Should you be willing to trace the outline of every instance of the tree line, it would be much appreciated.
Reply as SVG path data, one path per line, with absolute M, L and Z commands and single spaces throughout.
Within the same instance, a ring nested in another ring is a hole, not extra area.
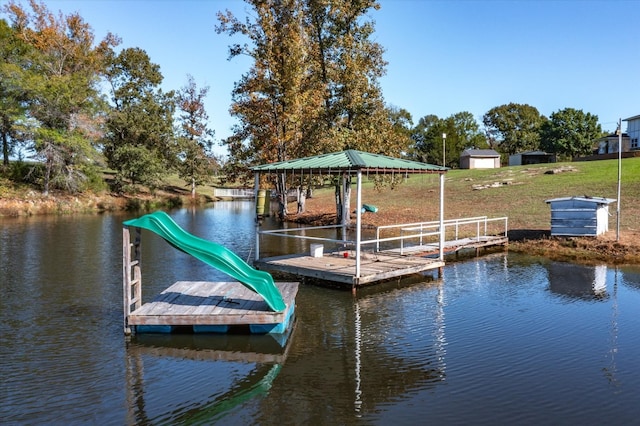
M 177 91 L 164 92 L 160 87 L 163 79 L 160 69 L 141 48 L 127 48 L 115 52 L 122 40 L 110 33 L 96 43 L 91 26 L 77 13 L 67 15 L 51 13 L 44 4 L 31 0 L 28 8 L 12 1 L 5 5 L 2 11 L 9 18 L 0 20 L 0 129 L 3 168 L 11 177 L 40 185 L 46 195 L 52 188 L 72 192 L 100 189 L 103 182 L 101 171 L 106 167 L 115 171 L 113 190 L 127 191 L 140 184 L 155 188 L 169 172 L 176 173 L 195 190 L 195 186 L 205 181 L 216 167 L 216 159 L 211 152 L 214 133 L 209 127 L 204 101 L 209 88 L 199 88 L 192 77 L 188 76 L 186 85 Z M 33 162 L 17 161 L 10 167 L 9 158 L 30 152 Z
M 438 164 L 456 167 L 461 153 L 466 148 L 492 148 L 505 155 L 523 151 L 541 150 L 569 157 L 591 152 L 593 142 L 603 134 L 597 116 L 568 107 L 545 117 L 530 105 L 510 103 L 490 109 L 479 124 L 470 112 L 460 112 L 444 119 L 428 114 L 414 123 L 409 111 L 385 103 L 379 80 L 387 72 L 383 46 L 374 41 L 375 22 L 370 15 L 381 6 L 374 0 L 245 0 L 252 10 L 247 17 L 235 17 L 230 11 L 218 12 L 216 32 L 233 37 L 228 60 L 242 55 L 252 58 L 251 68 L 234 83 L 230 113 L 236 120 L 231 136 L 220 142 L 229 151 L 222 171 L 230 180 L 244 179 L 251 166 L 347 149 L 360 150 Z M 122 192 L 141 183 L 152 187 L 159 184 L 167 173 L 177 173 L 193 189 L 205 182 L 221 162 L 212 153 L 214 132 L 209 127 L 204 102 L 209 87 L 200 88 L 189 75 L 185 86 L 176 91 L 163 92 L 161 70 L 141 48 L 116 49 L 122 41 L 113 33 L 96 42 L 92 28 L 76 12 L 66 16 L 50 12 L 44 4 L 31 0 L 28 8 L 11 1 L 2 10 L 9 20 L 0 19 L 0 134 L 2 138 L 3 168 L 9 170 L 9 157 L 25 150 L 34 153 L 37 164 L 18 174 L 42 185 L 45 194 L 51 188 L 80 192 L 97 184 L 100 168 L 107 167 L 115 171 L 114 187 Z M 269 177 L 282 193 L 290 183 L 278 177 Z

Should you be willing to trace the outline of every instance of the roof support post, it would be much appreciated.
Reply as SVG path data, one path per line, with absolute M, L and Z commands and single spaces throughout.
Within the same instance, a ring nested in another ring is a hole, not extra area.
M 259 260 L 260 252 L 260 236 L 259 231 L 260 221 L 257 215 L 257 210 L 259 199 L 258 200 L 259 195 L 260 185 L 259 172 L 254 172 L 254 195 L 256 207 L 256 213 L 255 224 L 256 228 L 255 237 L 255 261 Z
M 439 240 L 439 259 L 441 262 L 444 258 L 445 229 L 444 228 L 444 173 L 440 173 L 440 209 L 439 218 L 440 222 L 439 227 L 440 231 Z
M 362 171 L 358 168 L 357 175 L 357 185 L 356 208 L 356 271 L 355 276 L 358 281 L 360 277 L 361 249 L 362 206 Z

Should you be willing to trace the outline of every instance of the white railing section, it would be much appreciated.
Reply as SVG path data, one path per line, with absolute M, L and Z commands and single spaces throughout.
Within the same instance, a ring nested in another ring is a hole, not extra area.
M 376 235 L 375 239 L 364 240 L 360 241 L 361 246 L 368 245 L 375 245 L 375 252 L 380 251 L 380 243 L 399 241 L 400 249 L 400 254 L 404 254 L 406 242 L 415 241 L 421 246 L 428 240 L 433 244 L 439 244 L 440 226 L 440 221 L 431 221 L 381 226 L 376 228 Z M 448 241 L 459 240 L 461 236 L 465 238 L 474 238 L 479 241 L 484 237 L 495 236 L 507 236 L 508 230 L 508 217 L 492 218 L 481 216 L 468 218 L 451 219 L 443 221 L 445 237 L 451 237 Z M 344 228 L 342 225 L 330 225 L 284 229 L 258 231 L 258 237 L 256 243 L 256 259 L 259 259 L 259 235 L 269 235 L 279 237 L 339 244 L 343 247 L 352 247 L 356 246 L 356 241 L 346 239 L 333 239 L 299 234 L 314 230 Z M 504 222 L 504 227 L 499 226 L 499 222 Z M 391 236 L 383 236 L 383 233 L 389 233 Z M 347 235 L 345 230 L 342 235 Z M 489 232 L 491 228 L 494 232 Z
M 508 217 L 492 218 L 485 216 L 475 217 L 443 220 L 443 224 L 445 236 L 445 241 L 456 241 L 460 239 L 462 234 L 464 238 L 475 238 L 476 241 L 480 241 L 483 237 L 496 236 L 502 236 L 506 237 L 508 233 Z M 440 236 L 440 221 L 431 221 L 426 222 L 381 226 L 376 229 L 376 240 L 381 242 L 389 239 L 380 238 L 382 231 L 399 230 L 400 236 L 394 238 L 400 240 L 400 253 L 404 255 L 405 241 L 418 240 L 418 245 L 422 246 L 428 237 Z M 489 229 L 492 223 L 504 222 L 504 227 L 496 228 L 494 232 L 489 233 Z M 468 228 L 475 227 L 475 233 Z M 431 244 L 435 243 L 434 239 L 431 239 Z M 381 249 L 377 244 L 376 249 Z
M 241 188 L 240 189 L 234 188 L 214 188 L 214 197 L 235 198 L 252 198 L 256 195 L 253 189 L 249 189 Z

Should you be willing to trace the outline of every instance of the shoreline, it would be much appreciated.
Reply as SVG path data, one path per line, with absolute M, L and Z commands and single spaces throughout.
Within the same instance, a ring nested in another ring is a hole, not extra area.
M 640 232 L 633 230 L 621 230 L 619 241 L 616 241 L 616 232 L 611 230 L 597 237 L 567 237 L 551 236 L 549 229 L 512 229 L 508 231 L 509 242 L 507 250 L 539 256 L 558 261 L 567 261 L 590 265 L 605 263 L 611 265 L 640 265 Z M 12 218 L 46 215 L 91 214 L 121 211 L 145 211 L 181 207 L 187 205 L 197 205 L 201 206 L 214 200 L 201 196 L 194 200 L 188 197 L 164 194 L 139 194 L 135 196 L 98 195 L 94 194 L 68 195 L 53 194 L 45 196 L 35 191 L 29 191 L 21 197 L 13 196 L 0 198 L 0 217 Z M 286 217 L 286 221 L 309 225 L 323 225 L 335 223 L 335 213 L 324 206 L 318 206 L 310 199 L 307 205 L 307 212 L 297 215 L 291 214 Z M 377 226 L 369 223 L 364 226 L 373 227 Z M 416 221 L 411 218 L 407 218 L 406 222 Z M 384 224 L 378 222 L 377 227 Z

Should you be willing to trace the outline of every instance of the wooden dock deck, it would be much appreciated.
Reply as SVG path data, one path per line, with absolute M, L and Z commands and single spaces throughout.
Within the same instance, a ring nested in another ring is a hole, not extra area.
M 154 299 L 131 312 L 127 318 L 127 324 L 135 327 L 137 332 L 170 332 L 179 327 L 191 327 L 193 332 L 226 332 L 231 328 L 247 328 L 253 333 L 267 333 L 272 332 L 281 333 L 285 331 L 293 315 L 295 308 L 295 298 L 298 290 L 299 282 L 283 282 L 275 283 L 281 292 L 287 308 L 281 312 L 273 312 L 261 296 L 237 282 L 178 281 L 162 292 Z
M 422 257 L 401 255 L 387 252 L 363 253 L 361 256 L 360 277 L 355 276 L 356 261 L 352 252 L 346 259 L 343 255 L 344 251 L 327 253 L 320 257 L 314 257 L 307 254 L 296 254 L 265 258 L 254 261 L 254 266 L 259 269 L 270 271 L 277 271 L 307 277 L 357 286 L 443 267 L 445 262 L 439 260 Z

